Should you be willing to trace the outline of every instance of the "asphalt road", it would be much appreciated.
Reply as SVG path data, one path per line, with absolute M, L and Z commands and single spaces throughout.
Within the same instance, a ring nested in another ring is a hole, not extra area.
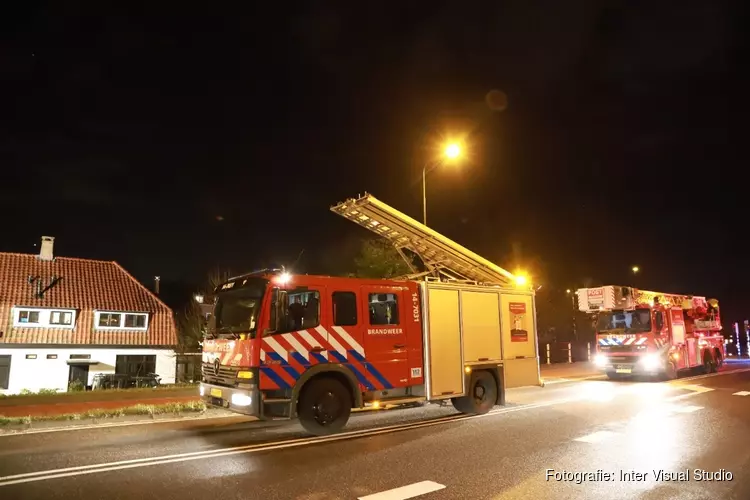
M 307 438 L 296 424 L 276 423 L 261 425 L 237 419 L 185 422 L 0 437 L 0 498 L 163 499 L 262 499 L 347 500 L 450 499 L 701 499 L 750 499 L 750 371 L 750 364 L 729 367 L 733 372 L 667 383 L 586 380 L 511 391 L 511 404 L 488 415 L 467 418 L 459 416 L 450 408 L 429 407 L 356 415 L 346 434 L 328 438 Z M 688 471 L 689 481 L 655 481 L 654 471 L 673 473 Z M 721 481 L 696 481 L 695 469 L 721 473 Z M 574 474 L 591 473 L 591 477 L 577 485 Z M 644 478 L 623 478 L 623 472 L 644 473 Z M 568 475 L 566 480 L 555 480 L 554 472 Z

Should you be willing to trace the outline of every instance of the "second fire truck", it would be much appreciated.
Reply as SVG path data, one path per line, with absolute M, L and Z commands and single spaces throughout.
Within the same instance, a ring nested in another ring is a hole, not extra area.
M 611 379 L 637 375 L 651 375 L 671 379 L 676 378 L 680 372 L 696 368 L 713 373 L 722 365 L 725 358 L 725 345 L 721 330 L 718 301 L 702 297 L 646 291 L 626 286 L 605 286 L 594 288 L 585 288 L 577 291 L 579 310 L 595 315 L 596 347 L 595 363 Z

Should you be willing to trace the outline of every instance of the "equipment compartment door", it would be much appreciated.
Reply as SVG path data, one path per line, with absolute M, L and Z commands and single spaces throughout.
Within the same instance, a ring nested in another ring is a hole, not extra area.
M 409 381 L 407 341 L 407 337 L 403 323 L 407 318 L 410 308 L 409 298 L 401 287 L 375 286 L 362 287 L 361 295 L 365 309 L 364 314 L 366 328 L 364 334 L 364 346 L 366 353 L 366 366 L 369 380 L 377 390 L 408 386 Z

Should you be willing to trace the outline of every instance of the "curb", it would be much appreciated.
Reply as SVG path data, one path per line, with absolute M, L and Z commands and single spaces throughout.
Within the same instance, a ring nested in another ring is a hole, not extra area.
M 25 428 L 13 427 L 0 428 L 0 438 L 4 437 L 55 432 L 98 429 L 102 428 L 123 427 L 164 423 L 169 423 L 204 420 L 220 419 L 243 416 L 232 413 L 213 414 L 212 410 L 193 414 L 186 413 L 175 415 L 163 414 L 163 416 L 143 415 L 138 415 L 131 418 L 126 417 L 117 417 L 106 419 L 91 419 L 72 421 L 67 425 L 61 425 L 57 422 L 37 422 L 36 426 L 27 424 Z M 45 426 L 46 423 L 58 425 Z M 219 409 L 214 412 L 219 413 Z

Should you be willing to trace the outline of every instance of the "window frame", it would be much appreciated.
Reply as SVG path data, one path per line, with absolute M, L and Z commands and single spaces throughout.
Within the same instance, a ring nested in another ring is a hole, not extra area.
M 122 331 L 139 331 L 143 332 L 147 331 L 150 323 L 150 313 L 136 312 L 115 311 L 107 310 L 95 310 L 94 321 L 94 329 L 100 331 L 111 331 L 115 330 Z M 125 327 L 126 316 L 145 316 L 144 327 Z M 117 326 L 101 326 L 100 323 L 103 315 L 115 315 L 116 313 L 120 318 Z
M 331 294 L 331 304 L 332 322 L 333 326 L 355 326 L 359 324 L 359 305 L 357 293 L 355 291 L 347 290 L 334 290 Z M 337 295 L 348 295 L 352 296 L 352 303 L 354 314 L 354 323 L 339 323 L 337 320 Z
M 42 328 L 65 329 L 71 330 L 75 328 L 77 319 L 77 310 L 65 308 L 46 308 L 19 306 L 12 307 L 13 328 Z M 69 313 L 71 318 L 70 324 L 60 324 L 51 322 L 53 313 L 60 313 L 61 317 Z M 20 317 L 22 312 L 27 312 L 31 313 L 36 312 L 38 315 L 38 322 L 34 323 L 21 322 Z
M 273 288 L 279 291 L 274 295 L 272 291 L 270 306 L 269 323 L 269 328 L 263 335 L 270 336 L 296 332 L 297 330 L 285 328 L 281 329 L 277 329 L 273 323 L 274 317 L 278 323 L 278 317 L 276 313 L 280 294 L 279 292 L 285 292 L 286 296 L 286 306 L 287 310 L 283 313 L 287 321 L 290 319 L 288 308 L 292 304 L 290 295 L 305 293 L 313 293 L 318 302 L 317 307 L 317 324 L 310 326 L 306 326 L 303 321 L 301 330 L 305 330 L 314 329 L 321 326 L 322 322 L 323 300 L 325 293 L 325 288 L 321 287 L 300 286 L 292 288 Z
M 368 321 L 368 325 L 378 327 L 386 327 L 393 326 L 391 327 L 401 326 L 403 319 L 401 316 L 401 311 L 400 307 L 401 303 L 399 292 L 390 290 L 388 291 L 370 291 L 367 292 L 367 304 L 368 312 L 367 317 Z M 372 303 L 371 299 L 373 295 L 393 295 L 395 299 L 395 305 L 397 313 L 397 321 L 393 323 L 373 323 L 369 308 Z

